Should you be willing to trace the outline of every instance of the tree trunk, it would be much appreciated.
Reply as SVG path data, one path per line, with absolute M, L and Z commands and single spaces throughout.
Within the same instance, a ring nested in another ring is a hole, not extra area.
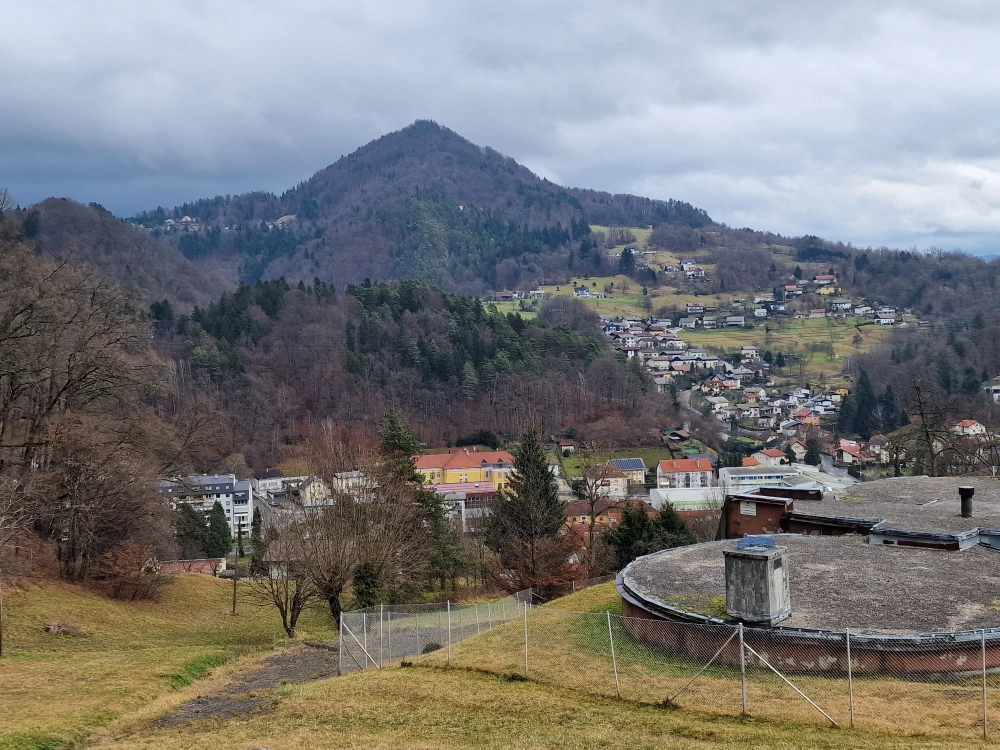
M 329 607 L 331 615 L 339 627 L 341 618 L 342 608 L 340 600 L 340 591 L 335 594 L 331 594 L 326 597 Z

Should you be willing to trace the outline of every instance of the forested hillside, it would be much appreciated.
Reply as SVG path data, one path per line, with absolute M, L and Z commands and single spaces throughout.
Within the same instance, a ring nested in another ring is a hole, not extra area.
M 593 436 L 611 434 L 637 442 L 658 441 L 657 427 L 670 407 L 668 398 L 658 394 L 637 360 L 626 363 L 613 356 L 596 328 L 596 319 L 576 300 L 553 300 L 544 307 L 536 321 L 500 312 L 474 298 L 447 294 L 413 281 L 352 286 L 339 295 L 321 281 L 293 286 L 278 280 L 247 285 L 173 322 L 159 306 L 158 348 L 173 361 L 172 402 L 179 412 L 209 402 L 217 415 L 220 452 L 242 452 L 252 465 L 271 465 L 312 426 L 323 420 L 373 426 L 387 408 L 402 408 L 423 440 L 432 445 L 453 444 L 462 437 L 485 429 L 507 438 L 532 423 L 552 434 L 574 424 Z
M 169 243 L 122 221 L 97 204 L 86 206 L 69 200 L 52 198 L 18 213 L 23 226 L 24 238 L 42 256 L 71 262 L 75 265 L 89 267 L 106 279 L 129 291 L 135 292 L 148 301 L 168 299 L 177 306 L 187 307 L 208 302 L 232 286 L 223 277 L 210 268 L 194 264 Z

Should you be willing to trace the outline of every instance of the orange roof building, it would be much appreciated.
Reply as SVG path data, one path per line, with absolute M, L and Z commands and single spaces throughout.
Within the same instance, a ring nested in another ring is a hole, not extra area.
M 421 455 L 414 457 L 416 469 L 428 483 L 445 484 L 492 482 L 497 491 L 503 490 L 513 469 L 514 460 L 511 454 L 505 451 L 478 452 L 473 448 L 443 453 Z
M 657 487 L 661 489 L 673 489 L 712 486 L 713 470 L 710 460 L 706 458 L 693 458 L 691 459 L 668 459 L 659 461 L 657 467 Z

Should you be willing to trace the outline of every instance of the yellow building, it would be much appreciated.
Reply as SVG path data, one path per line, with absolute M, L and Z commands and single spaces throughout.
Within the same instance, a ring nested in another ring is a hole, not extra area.
M 415 457 L 416 469 L 428 483 L 441 484 L 491 482 L 497 491 L 503 490 L 514 467 L 514 458 L 507 451 L 478 452 L 473 448 L 453 449 L 450 453 L 422 455 Z

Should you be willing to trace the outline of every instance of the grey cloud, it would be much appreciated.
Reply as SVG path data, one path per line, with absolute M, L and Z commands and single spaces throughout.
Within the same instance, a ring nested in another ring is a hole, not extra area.
M 23 203 L 54 195 L 101 201 L 119 213 L 220 193 L 288 187 L 369 140 L 419 118 L 432 118 L 478 143 L 492 146 L 563 184 L 686 199 L 728 224 L 793 233 L 815 233 L 864 245 L 886 243 L 995 251 L 1000 219 L 1000 68 L 995 53 L 1000 34 L 1000 10 L 985 2 L 845 3 L 805 2 L 527 2 L 264 2 L 72 3 L 62 0 L 26 4 L 0 0 L 4 23 L 0 33 L 0 178 Z

